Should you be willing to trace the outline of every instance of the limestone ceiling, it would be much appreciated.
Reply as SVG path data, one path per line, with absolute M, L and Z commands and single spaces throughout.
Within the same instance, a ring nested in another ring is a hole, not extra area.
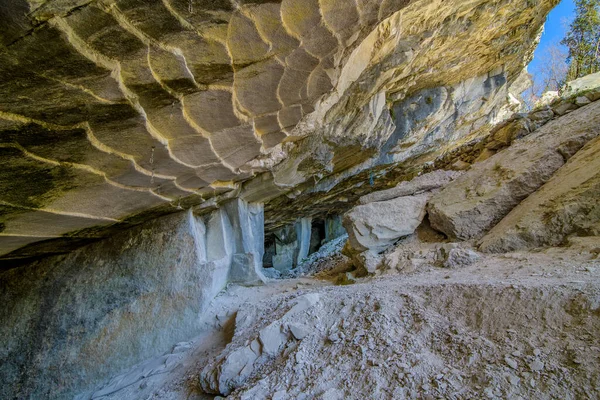
M 333 86 L 326 70 L 333 66 L 333 57 L 340 45 L 362 25 L 374 24 L 380 9 L 390 8 L 389 2 L 361 2 L 360 8 L 352 1 L 323 1 L 321 9 L 317 0 L 271 1 L 179 0 L 126 0 L 118 1 L 34 1 L 2 5 L 4 13 L 10 15 L 18 28 L 37 23 L 36 18 L 47 21 L 20 32 L 5 25 L 0 65 L 2 80 L 0 88 L 1 176 L 3 213 L 17 214 L 4 220 L 0 253 L 4 253 L 32 241 L 59 236 L 67 232 L 101 224 L 110 224 L 137 212 L 189 195 L 213 193 L 212 184 L 245 179 L 253 172 L 246 164 L 283 141 L 305 114 L 311 112 L 314 102 Z M 18 20 L 25 11 L 31 12 L 27 21 Z
M 31 243 L 56 238 L 94 238 L 98 228 L 129 222 L 131 216 L 159 207 L 178 208 L 182 199 L 200 202 L 268 169 L 261 160 L 276 158 L 283 142 L 296 140 L 295 128 L 339 82 L 339 68 L 359 42 L 370 33 L 379 22 L 412 3 L 407 0 L 0 0 L 0 197 L 0 257 Z M 430 9 L 438 3 L 427 0 Z

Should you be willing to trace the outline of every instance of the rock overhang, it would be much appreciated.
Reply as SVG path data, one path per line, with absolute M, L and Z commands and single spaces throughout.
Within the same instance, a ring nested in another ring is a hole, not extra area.
M 15 1 L 3 8 L 6 23 L 0 31 L 2 68 L 0 118 L 2 165 L 0 257 L 15 259 L 65 251 L 145 220 L 194 205 L 199 213 L 233 197 L 276 204 L 302 195 L 337 183 L 367 169 L 443 151 L 489 122 L 505 103 L 510 86 L 516 83 L 530 56 L 546 14 L 558 2 L 474 1 L 466 3 L 434 1 L 215 1 L 75 1 L 32 1 Z M 398 114 L 398 103 L 408 110 L 419 106 L 432 112 Z

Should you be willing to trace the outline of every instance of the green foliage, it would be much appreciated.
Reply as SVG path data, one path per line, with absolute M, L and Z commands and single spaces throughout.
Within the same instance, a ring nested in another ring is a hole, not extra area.
M 569 68 L 567 75 L 567 80 L 572 80 L 593 73 L 600 71 L 600 0 L 575 0 L 576 8 L 576 15 L 565 38 L 560 42 L 569 48 L 568 60 Z

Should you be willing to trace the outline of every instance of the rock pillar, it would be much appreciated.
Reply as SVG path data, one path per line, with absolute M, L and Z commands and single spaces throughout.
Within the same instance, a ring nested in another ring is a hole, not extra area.
M 264 253 L 264 206 L 260 203 L 248 203 L 243 200 L 238 198 L 228 203 L 224 206 L 224 210 L 229 218 L 233 231 L 233 240 L 231 241 L 233 249 L 233 257 L 229 277 L 230 282 L 250 285 L 263 283 L 266 279 L 262 271 L 262 261 Z
M 337 238 L 347 233 L 342 224 L 342 215 L 332 215 L 326 217 L 325 222 L 325 242 L 328 242 Z
M 300 218 L 296 223 L 295 228 L 297 237 L 298 245 L 298 253 L 295 265 L 298 265 L 308 256 L 309 252 L 311 237 L 311 218 Z

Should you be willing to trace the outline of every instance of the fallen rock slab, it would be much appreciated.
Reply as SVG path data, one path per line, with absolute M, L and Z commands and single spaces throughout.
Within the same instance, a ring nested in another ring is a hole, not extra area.
M 348 232 L 350 247 L 359 253 L 367 250 L 380 251 L 384 250 L 400 238 L 412 234 L 421 223 L 425 215 L 425 207 L 432 194 L 428 192 L 413 196 L 400 197 L 395 199 L 360 205 L 344 215 L 343 224 Z
M 516 142 L 510 147 L 475 165 L 467 172 L 432 197 L 428 207 L 429 219 L 433 228 L 442 232 L 452 239 L 466 240 L 481 237 L 486 233 L 522 201 L 548 181 L 557 170 L 574 154 L 590 140 L 600 135 L 600 102 L 595 102 L 547 124 L 530 135 Z
M 578 233 L 588 236 L 600 234 L 600 137 L 589 143 L 566 163 L 543 187 L 520 204 L 512 211 L 481 240 L 480 249 L 487 252 L 504 252 L 533 247 L 560 245 L 569 234 Z

